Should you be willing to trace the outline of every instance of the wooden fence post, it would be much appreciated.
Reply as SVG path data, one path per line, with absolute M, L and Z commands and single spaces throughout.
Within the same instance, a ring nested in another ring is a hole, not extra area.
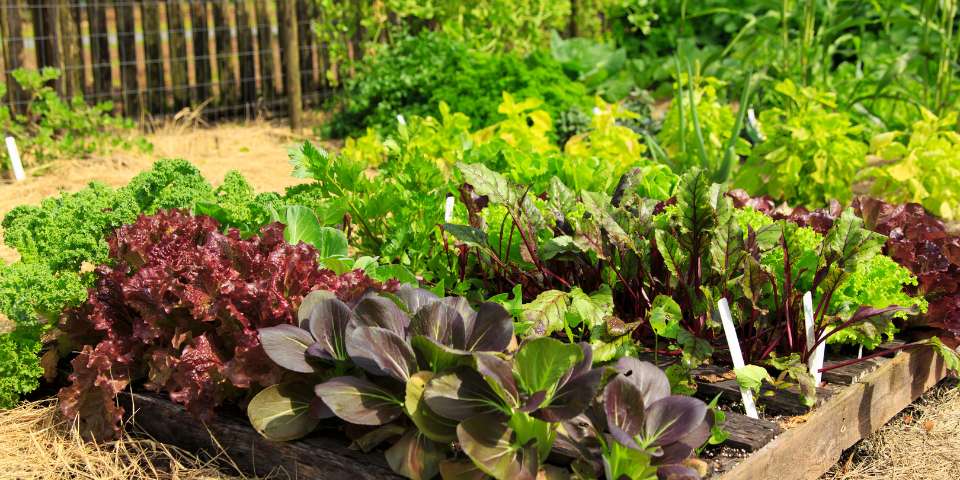
M 73 8 L 68 0 L 58 0 L 60 18 L 59 43 L 62 53 L 61 59 L 62 63 L 65 94 L 69 97 L 83 93 L 83 61 L 81 53 L 81 39 L 79 23 L 79 9 Z
M 171 86 L 174 102 L 174 109 L 179 110 L 189 105 L 190 99 L 188 65 L 185 29 L 186 25 L 181 7 L 181 0 L 167 0 L 166 7 L 168 39 L 170 58 L 170 66 Z
M 282 78 L 282 72 L 277 68 L 274 54 L 276 41 L 273 32 L 273 23 L 267 0 L 254 0 L 255 5 L 258 46 L 260 58 L 261 94 L 264 99 L 271 100 L 278 96 L 283 87 L 277 85 Z
M 99 100 L 108 100 L 113 98 L 112 92 L 113 86 L 108 32 L 105 7 L 103 3 L 98 1 L 87 2 L 87 13 L 90 36 L 90 46 L 92 67 L 94 96 Z
M 298 32 L 298 24 L 296 16 L 296 0 L 280 0 L 282 4 L 282 20 L 281 27 L 286 33 L 284 40 L 284 58 L 286 70 L 287 90 L 291 128 L 296 134 L 301 130 L 302 101 Z
M 191 23 L 195 76 L 195 87 L 192 92 L 192 100 L 197 104 L 204 102 L 211 96 L 211 84 L 212 74 L 210 52 L 208 40 L 208 31 L 206 6 L 204 1 L 193 1 L 189 3 L 191 11 Z
M 134 7 L 132 2 L 122 2 L 115 5 L 121 84 L 121 94 L 123 102 L 123 115 L 130 117 L 142 111 L 140 102 L 136 52 L 136 43 Z
M 214 0 L 212 4 L 212 12 L 215 28 L 216 59 L 219 85 L 218 107 L 235 107 L 237 103 L 237 80 L 234 69 L 233 60 L 235 54 L 231 39 L 230 16 L 229 12 L 230 6 L 228 2 L 223 0 Z
M 4 40 L 4 62 L 6 71 L 10 72 L 24 65 L 24 44 L 22 36 L 21 0 L 3 0 L 0 4 L 0 35 Z M 20 105 L 26 101 L 26 94 L 8 72 L 3 79 L 7 86 L 9 103 L 13 112 L 22 111 Z
M 166 97 L 164 93 L 165 86 L 161 39 L 161 21 L 159 13 L 159 2 L 155 0 L 143 0 L 141 4 L 142 20 L 142 32 L 146 81 L 146 91 L 145 98 L 146 110 L 153 115 L 158 115 L 163 113 L 166 107 Z
M 255 107 L 257 99 L 257 64 L 260 60 L 255 47 L 254 36 L 251 22 L 253 18 L 252 5 L 246 0 L 239 0 L 236 5 L 236 22 L 238 35 L 237 39 L 240 77 L 240 97 L 243 104 L 244 114 L 250 117 L 251 113 L 255 114 Z

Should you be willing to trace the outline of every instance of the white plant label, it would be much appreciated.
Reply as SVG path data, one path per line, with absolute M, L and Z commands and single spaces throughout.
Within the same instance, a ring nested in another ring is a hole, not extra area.
M 396 118 L 397 118 L 398 123 L 402 126 L 406 126 L 406 122 L 404 117 L 402 114 L 398 114 Z
M 21 181 L 25 179 L 25 175 L 18 150 L 15 140 L 12 136 L 7 136 L 5 139 L 8 154 L 13 172 L 16 180 Z
M 718 307 L 724 332 L 728 345 L 734 368 L 742 368 L 745 364 L 729 306 L 727 298 L 723 298 L 718 301 Z M 740 390 L 746 416 L 756 419 L 759 418 L 754 400 L 753 393 L 748 389 L 741 387 Z
M 816 331 L 814 323 L 814 315 L 811 292 L 806 292 L 802 298 L 806 331 L 806 337 L 809 345 L 820 340 L 816 336 Z M 825 342 L 821 342 L 808 358 L 808 367 L 811 374 L 814 378 L 817 385 L 821 384 L 822 374 L 819 370 L 823 367 L 825 350 Z
M 444 220 L 447 224 L 452 220 L 453 212 L 455 204 L 455 198 L 452 196 L 447 196 L 446 198 L 444 216 Z

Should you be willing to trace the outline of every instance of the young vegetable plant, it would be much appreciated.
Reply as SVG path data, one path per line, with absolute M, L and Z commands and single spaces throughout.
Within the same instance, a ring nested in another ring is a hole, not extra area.
M 342 302 L 329 292 L 312 292 L 304 301 L 298 313 L 299 326 L 283 325 L 261 329 L 259 335 L 267 355 L 282 368 L 302 374 L 291 382 L 266 389 L 256 396 L 248 407 L 248 415 L 257 430 L 271 439 L 288 440 L 308 434 L 322 417 L 334 416 L 352 424 L 375 427 L 354 441 L 362 448 L 370 449 L 391 438 L 400 437 L 386 452 L 387 461 L 396 472 L 411 478 L 432 478 L 439 470 L 441 461 L 451 454 L 448 445 L 457 438 L 457 423 L 436 413 L 425 400 L 425 386 L 446 372 L 471 363 L 473 352 L 504 352 L 514 340 L 512 318 L 501 306 L 491 303 L 481 304 L 475 312 L 463 298 L 454 297 L 440 298 L 428 291 L 404 285 L 394 296 L 367 295 L 353 305 Z M 307 382 L 317 382 L 311 391 Z
M 539 337 L 524 342 L 514 355 L 508 357 L 489 353 L 474 354 L 472 366 L 457 369 L 434 378 L 427 384 L 424 398 L 428 406 L 440 416 L 458 422 L 457 439 L 463 452 L 473 464 L 463 461 L 448 462 L 443 468 L 446 477 L 456 472 L 461 476 L 474 469 L 498 479 L 536 479 L 553 446 L 560 425 L 582 413 L 595 397 L 604 379 L 605 369 L 592 367 L 592 350 L 588 344 L 568 344 L 549 337 Z
M 562 451 L 575 455 L 574 469 L 582 477 L 597 477 L 601 475 L 608 479 L 648 480 L 658 478 L 685 479 L 700 479 L 701 476 L 690 456 L 710 439 L 714 417 L 704 402 L 691 397 L 670 394 L 671 388 L 666 375 L 653 364 L 626 356 L 614 364 L 615 374 L 586 413 L 564 423 L 558 443 Z

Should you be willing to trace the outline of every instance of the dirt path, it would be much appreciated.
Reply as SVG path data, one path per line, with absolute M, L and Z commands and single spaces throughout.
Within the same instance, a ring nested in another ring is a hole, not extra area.
M 241 124 L 223 124 L 208 128 L 190 128 L 168 126 L 145 136 L 153 145 L 153 152 L 117 150 L 108 154 L 86 159 L 57 161 L 28 171 L 28 179 L 15 183 L 8 180 L 0 184 L 0 216 L 19 204 L 35 204 L 62 191 L 76 191 L 96 180 L 112 186 L 122 186 L 138 173 L 150 167 L 154 160 L 164 158 L 183 158 L 195 164 L 211 183 L 218 184 L 230 169 L 240 170 L 258 191 L 278 191 L 302 181 L 292 177 L 286 151 L 310 135 L 294 136 L 284 124 L 260 121 Z

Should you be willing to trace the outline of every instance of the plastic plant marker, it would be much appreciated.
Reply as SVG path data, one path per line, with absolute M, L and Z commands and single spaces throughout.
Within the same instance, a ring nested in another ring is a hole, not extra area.
M 722 297 L 718 302 L 718 307 L 724 332 L 728 345 L 734 368 L 740 368 L 745 366 L 740 346 L 727 299 Z M 754 400 L 753 393 L 745 388 L 741 387 L 740 390 L 744 407 L 745 413 L 750 418 L 758 419 L 759 417 Z
M 816 342 L 820 339 L 816 338 L 812 300 L 812 296 L 811 292 L 806 292 L 802 298 L 806 331 L 806 337 L 809 343 Z M 825 342 L 821 342 L 808 358 L 808 367 L 811 374 L 814 378 L 817 385 L 821 384 L 822 374 L 819 370 L 823 368 L 825 349 Z
M 18 150 L 15 140 L 12 136 L 8 136 L 5 138 L 6 146 L 16 181 L 21 181 L 25 179 L 25 175 Z
M 447 196 L 446 198 L 444 216 L 444 220 L 447 224 L 452 220 L 455 203 L 455 198 L 452 196 Z

